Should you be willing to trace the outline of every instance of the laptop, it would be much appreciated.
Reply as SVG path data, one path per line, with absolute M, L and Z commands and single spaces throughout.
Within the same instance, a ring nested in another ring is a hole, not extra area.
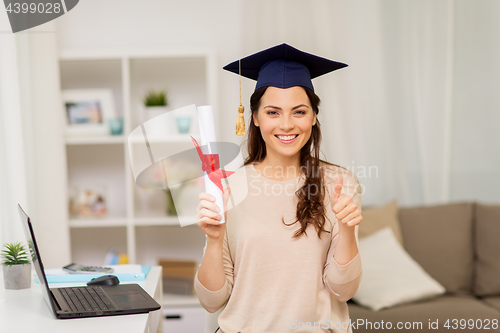
M 104 286 L 106 285 L 57 288 L 49 288 L 45 274 L 40 254 L 37 245 L 31 221 L 19 204 L 18 209 L 26 236 L 33 262 L 40 285 L 44 299 L 56 319 L 64 319 L 109 316 L 145 313 L 162 308 L 152 297 L 137 284 L 120 284 L 113 286 Z

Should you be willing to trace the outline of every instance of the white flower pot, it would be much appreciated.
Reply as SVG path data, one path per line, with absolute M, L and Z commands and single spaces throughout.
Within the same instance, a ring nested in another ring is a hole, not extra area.
M 149 107 L 145 107 L 146 119 L 144 120 L 149 120 L 155 117 L 166 113 L 170 111 L 170 110 L 168 107 L 164 106 L 147 106 Z
M 155 107 L 144 107 L 144 123 L 146 123 L 146 129 L 149 135 L 153 135 L 154 137 L 165 138 L 163 137 L 177 134 L 177 129 L 175 116 L 175 112 L 168 107 L 160 106 Z M 151 122 L 148 120 L 154 119 L 152 118 L 156 118 Z
M 31 264 L 25 264 L 21 265 L 15 265 L 3 266 L 3 272 L 5 289 L 24 289 L 31 288 Z

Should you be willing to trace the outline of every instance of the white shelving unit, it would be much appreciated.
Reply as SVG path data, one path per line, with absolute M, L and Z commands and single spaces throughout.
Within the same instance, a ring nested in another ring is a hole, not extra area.
M 216 68 L 215 55 L 212 50 L 186 50 L 150 49 L 146 50 L 87 50 L 83 51 L 63 50 L 60 54 L 61 89 L 90 89 L 105 88 L 112 89 L 118 116 L 124 118 L 124 134 L 119 136 L 83 137 L 67 137 L 66 142 L 68 177 L 68 187 L 97 186 L 106 189 L 107 216 L 102 218 L 82 219 L 70 219 L 69 223 L 73 261 L 84 264 L 100 264 L 110 246 L 128 254 L 129 262 L 147 265 L 156 265 L 159 258 L 171 258 L 195 260 L 200 264 L 206 235 L 196 226 L 193 205 L 185 210 L 195 224 L 181 228 L 176 217 L 166 217 L 164 205 L 164 194 L 162 190 L 150 190 L 145 197 L 134 181 L 129 160 L 127 142 L 128 134 L 140 124 L 139 109 L 144 94 L 150 89 L 167 89 L 171 110 L 191 104 L 216 106 Z M 164 296 L 165 307 L 188 307 L 199 306 L 196 296 L 175 296 Z M 171 136 L 171 145 L 192 144 L 188 134 Z M 187 200 L 197 205 L 198 197 Z M 196 136 L 191 125 L 191 135 Z

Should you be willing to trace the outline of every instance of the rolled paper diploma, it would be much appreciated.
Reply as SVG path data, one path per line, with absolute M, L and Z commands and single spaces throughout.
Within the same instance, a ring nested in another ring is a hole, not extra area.
M 216 142 L 216 138 L 214 122 L 213 109 L 212 105 L 203 106 L 197 107 L 198 118 L 199 124 L 201 143 L 202 146 L 207 145 L 208 149 L 208 154 L 217 154 L 218 152 L 212 150 L 209 143 L 213 143 Z M 225 219 L 223 199 L 223 194 L 221 190 L 209 177 L 207 171 L 204 172 L 205 191 L 215 197 L 215 204 L 219 207 L 220 211 L 218 212 L 222 217 L 219 224 L 225 223 Z M 211 171 L 215 171 L 214 169 Z

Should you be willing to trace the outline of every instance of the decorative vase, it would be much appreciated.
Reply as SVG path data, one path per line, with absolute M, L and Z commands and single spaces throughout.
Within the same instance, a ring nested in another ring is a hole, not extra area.
M 108 120 L 110 132 L 111 135 L 122 135 L 123 133 L 123 127 L 124 125 L 123 118 L 113 118 Z
M 177 216 L 178 214 L 176 210 L 174 202 L 171 191 L 170 189 L 166 189 L 165 191 L 164 189 L 165 194 L 166 210 L 167 216 Z
M 14 290 L 31 288 L 31 264 L 24 264 L 22 265 L 9 265 L 3 266 L 3 272 L 5 289 L 14 289 Z
M 184 134 L 189 133 L 190 129 L 191 121 L 191 117 L 187 117 L 186 116 L 182 117 L 177 117 L 176 119 L 177 129 L 179 133 L 180 134 Z

